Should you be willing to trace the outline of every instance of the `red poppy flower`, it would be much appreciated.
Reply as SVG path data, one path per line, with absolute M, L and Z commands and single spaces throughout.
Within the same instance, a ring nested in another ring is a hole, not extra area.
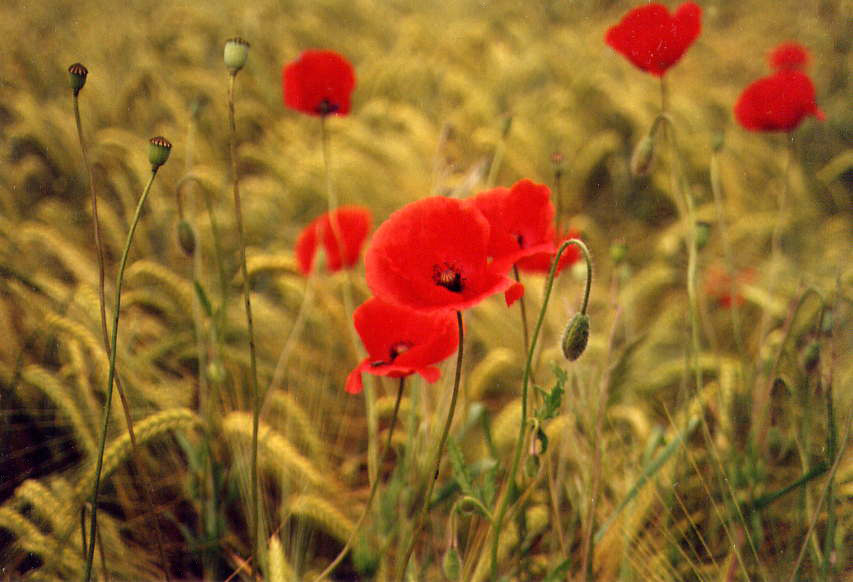
M 504 275 L 508 265 L 488 261 L 490 226 L 485 217 L 470 202 L 442 197 L 431 197 L 411 203 L 395 212 L 377 229 L 366 255 L 366 277 L 368 285 L 376 296 L 395 304 L 423 311 L 462 310 L 473 306 L 494 293 L 508 291 L 506 298 L 508 303 L 518 296 L 519 286 Z
M 296 255 L 300 271 L 306 275 L 311 272 L 318 245 L 321 242 L 325 251 L 328 270 L 334 272 L 346 267 L 351 267 L 357 263 L 362 246 L 371 228 L 371 215 L 367 208 L 356 206 L 342 206 L 330 213 L 326 213 L 318 217 L 302 230 L 296 242 Z M 339 231 L 340 241 L 336 241 L 335 230 Z
M 362 391 L 362 373 L 399 378 L 417 373 L 432 384 L 440 378 L 440 370 L 434 366 L 454 353 L 458 346 L 458 334 L 456 318 L 451 312 L 425 313 L 393 305 L 374 297 L 369 299 L 355 310 L 353 318 L 356 329 L 368 353 L 367 357 L 348 375 L 345 386 L 347 393 L 356 394 Z
M 704 286 L 706 294 L 714 300 L 720 307 L 727 308 L 744 305 L 745 299 L 738 289 L 743 285 L 749 284 L 755 278 L 755 273 L 754 269 L 743 269 L 735 273 L 734 277 L 730 276 L 725 269 L 717 265 L 708 268 L 706 272 Z
M 355 85 L 355 77 L 352 65 L 341 55 L 332 51 L 322 50 L 310 50 L 302 53 L 299 60 L 284 66 L 282 76 L 284 102 L 286 106 L 310 115 L 325 116 L 330 114 L 347 115 L 350 111 L 350 97 Z
M 798 126 L 804 117 L 811 115 L 821 120 L 825 119 L 825 115 L 816 104 L 815 89 L 809 77 L 799 70 L 781 69 L 773 75 L 759 79 L 747 87 L 740 96 L 734 107 L 735 118 L 746 129 L 752 131 L 792 131 Z
M 480 210 L 489 222 L 491 229 L 490 234 L 489 253 L 496 262 L 503 262 L 508 267 L 522 258 L 540 252 L 553 250 L 553 225 L 554 209 L 550 197 L 551 191 L 546 185 L 536 184 L 529 180 L 521 180 L 510 188 L 498 188 L 480 193 L 471 200 L 475 207 Z
M 656 76 L 661 76 L 678 61 L 701 32 L 701 8 L 694 3 L 688 2 L 681 5 L 672 16 L 662 4 L 649 4 L 633 9 L 624 16 L 620 23 L 612 27 L 607 31 L 605 39 L 607 44 L 626 57 L 637 67 Z
M 807 50 L 802 46 L 797 43 L 792 42 L 779 45 L 771 54 L 769 59 L 771 68 L 778 70 L 785 69 L 804 69 L 808 63 L 809 57 Z
M 538 253 L 534 255 L 523 258 L 516 263 L 519 270 L 526 272 L 546 274 L 550 272 L 551 263 L 555 253 L 561 244 L 567 240 L 574 238 L 580 238 L 580 231 L 570 230 L 559 238 L 559 241 L 554 245 L 555 249 L 550 252 Z M 573 265 L 581 259 L 581 250 L 575 245 L 570 245 L 563 251 L 555 273 L 556 276 L 564 269 Z

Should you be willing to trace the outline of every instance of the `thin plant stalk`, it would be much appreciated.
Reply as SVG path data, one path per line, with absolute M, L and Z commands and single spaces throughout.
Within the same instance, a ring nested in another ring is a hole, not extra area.
M 98 288 L 99 310 L 103 344 L 108 357 L 111 353 L 106 315 L 105 284 L 105 271 L 103 245 L 100 229 L 98 207 L 98 199 L 95 188 L 92 167 L 88 158 L 88 151 L 83 134 L 79 105 L 79 92 L 75 90 L 72 94 L 73 107 L 78 138 L 89 184 L 93 222 L 93 232 L 98 269 Z M 162 533 L 151 495 L 151 479 L 139 458 L 136 437 L 130 407 L 118 373 L 116 373 L 115 384 L 121 401 L 132 449 L 132 462 L 141 479 L 143 492 L 147 509 L 154 524 L 155 538 L 158 554 L 166 581 L 170 580 L 169 570 L 164 547 Z
M 447 440 L 454 415 L 459 393 L 464 347 L 464 337 L 462 312 L 456 311 L 459 339 L 453 390 L 447 418 L 434 454 L 432 474 L 428 477 L 428 486 L 421 509 L 418 513 L 408 546 L 398 571 L 398 582 L 404 582 L 407 567 L 415 546 L 418 535 L 423 526 L 429 508 L 432 495 L 439 473 L 444 448 Z
M 250 293 L 250 285 L 247 267 L 242 211 L 239 189 L 239 177 L 237 164 L 235 107 L 234 90 L 237 71 L 231 71 L 229 75 L 228 103 L 230 134 L 230 153 L 233 188 L 233 194 L 240 252 L 243 291 L 248 333 L 248 341 L 250 356 L 252 407 L 253 417 L 251 447 L 251 484 L 250 501 L 251 511 L 250 528 L 252 552 L 252 570 L 254 575 L 258 572 L 259 522 L 258 475 L 258 437 L 260 408 L 255 341 Z
M 116 373 L 116 355 L 121 302 L 121 292 L 124 273 L 134 235 L 141 216 L 142 209 L 147 198 L 159 168 L 155 166 L 136 207 L 135 213 L 131 223 L 124 249 L 120 260 L 118 272 L 116 277 L 114 309 L 109 357 L 108 379 L 105 397 L 98 457 L 96 463 L 95 476 L 91 504 L 92 502 L 89 541 L 96 540 L 98 500 L 102 468 L 111 408 L 113 387 Z M 91 578 L 95 543 L 89 543 L 84 578 L 84 582 L 89 582 Z
M 522 326 L 524 351 L 527 353 L 529 346 L 529 330 L 525 298 L 523 295 L 519 299 L 519 303 Z M 517 265 L 513 265 L 513 274 L 516 281 L 520 283 L 520 274 Z
M 379 487 L 380 478 L 375 478 L 372 484 L 368 499 L 361 515 L 355 525 L 344 547 L 337 556 L 314 580 L 314 582 L 319 582 L 327 577 L 340 563 L 345 557 L 349 551 L 366 518 Z M 405 376 L 400 378 L 394 407 L 388 433 L 388 437 L 380 457 L 382 463 L 385 459 L 392 446 L 392 439 L 397 420 L 405 384 Z
M 693 197 L 685 180 L 684 170 L 682 166 L 673 122 L 668 112 L 669 96 L 665 78 L 661 76 L 661 113 L 657 118 L 664 123 L 663 131 L 670 144 L 672 155 L 671 164 L 672 185 L 675 196 L 680 192 L 683 198 L 684 209 L 683 216 L 686 225 L 688 260 L 686 283 L 688 298 L 688 308 L 690 328 L 690 338 L 687 351 L 688 367 L 692 368 L 696 395 L 701 394 L 704 382 L 701 368 L 698 362 L 701 349 L 699 329 L 698 300 L 696 286 L 698 263 L 698 249 L 695 225 L 695 209 Z M 721 486 L 725 483 L 742 523 L 746 524 L 731 484 L 725 473 L 717 452 L 704 415 L 700 415 L 703 437 L 716 464 L 717 476 Z M 731 542 L 741 569 L 747 572 L 743 557 L 728 527 L 724 523 L 724 528 Z M 760 565 L 756 548 L 750 532 L 745 527 L 744 531 L 756 562 Z
M 339 256 L 343 256 L 343 240 L 341 228 L 335 211 L 338 207 L 339 203 L 332 179 L 330 137 L 327 125 L 327 115 L 322 115 L 321 120 L 321 136 L 325 186 L 327 195 L 327 202 L 331 228 L 335 243 L 338 248 Z M 364 387 L 365 403 L 365 409 L 368 427 L 368 476 L 371 483 L 377 479 L 379 454 L 378 447 L 378 421 L 375 409 L 376 396 L 373 386 L 369 384 Z M 352 286 L 348 270 L 345 274 L 346 279 L 343 285 L 343 303 L 345 314 L 345 321 L 349 321 L 354 308 L 354 303 L 352 293 Z M 353 327 L 348 325 L 351 347 L 357 359 L 359 353 L 359 343 Z
M 560 258 L 567 247 L 573 245 L 579 247 L 585 259 L 587 268 L 587 278 L 581 310 L 582 315 L 587 313 L 592 277 L 591 258 L 587 247 L 580 239 L 569 239 L 561 244 L 553 259 L 548 277 L 546 281 L 545 293 L 539 315 L 533 331 L 523 374 L 521 402 L 521 419 L 506 490 L 504 492 L 492 523 L 491 566 L 491 580 L 497 580 L 497 557 L 501 528 L 508 509 L 510 498 L 510 491 L 514 484 L 520 462 L 521 454 L 526 433 L 527 417 L 527 402 L 532 369 L 532 361 L 537 342 L 544 320 Z

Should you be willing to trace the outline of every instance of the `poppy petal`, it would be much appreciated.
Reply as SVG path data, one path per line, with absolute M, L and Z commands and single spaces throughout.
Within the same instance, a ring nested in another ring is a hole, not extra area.
M 309 50 L 302 53 L 298 60 L 285 66 L 282 72 L 282 79 L 284 103 L 288 107 L 306 114 L 315 116 L 336 115 L 347 115 L 350 111 L 351 94 L 355 86 L 355 75 L 352 65 L 341 55 L 335 52 L 326 50 Z
M 504 294 L 505 298 L 506 305 L 510 306 L 524 295 L 524 285 L 520 283 L 514 283 L 510 288 L 506 290 Z
M 418 372 L 427 382 L 432 383 L 436 382 L 440 378 L 441 372 L 439 368 L 435 367 L 426 367 L 419 370 Z
M 352 394 L 357 394 L 363 391 L 362 371 L 366 362 L 366 360 L 348 374 L 345 385 L 345 392 Z
M 815 90 L 810 78 L 802 71 L 790 69 L 783 69 L 770 76 L 759 79 L 748 86 L 739 97 L 734 107 L 734 115 L 740 125 L 749 131 L 793 131 L 804 118 L 810 115 L 822 120 L 826 117 L 815 102 Z

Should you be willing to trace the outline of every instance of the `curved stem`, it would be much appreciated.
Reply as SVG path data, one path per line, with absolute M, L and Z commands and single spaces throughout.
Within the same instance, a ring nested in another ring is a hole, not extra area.
M 375 478 L 372 484 L 368 499 L 361 515 L 354 527 L 344 547 L 339 553 L 337 557 L 314 580 L 314 582 L 319 582 L 327 577 L 344 558 L 349 551 L 355 538 L 364 522 L 371 506 L 373 500 L 378 490 L 378 485 L 381 479 Z M 399 383 L 397 394 L 386 443 L 380 457 L 380 462 L 384 462 L 385 458 L 392 445 L 392 439 L 397 420 L 403 392 L 405 383 L 405 377 L 401 377 Z
M 250 496 L 251 512 L 250 520 L 252 551 L 252 571 L 255 576 L 259 568 L 258 554 L 259 536 L 258 461 L 258 441 L 260 402 L 258 384 L 256 354 L 250 293 L 250 285 L 247 267 L 243 222 L 239 189 L 239 178 L 236 153 L 236 129 L 234 95 L 235 80 L 237 71 L 232 71 L 229 77 L 228 103 L 230 134 L 230 152 L 234 202 L 240 252 L 244 302 L 247 322 L 250 357 L 252 405 L 253 418 L 251 448 L 251 492 Z
M 582 251 L 587 267 L 587 278 L 581 312 L 586 314 L 588 306 L 592 277 L 592 271 L 591 258 L 587 247 L 580 239 L 569 239 L 561 244 L 553 259 L 546 284 L 543 301 L 531 340 L 523 375 L 521 402 L 521 420 L 506 491 L 502 495 L 499 507 L 492 525 L 491 568 L 491 580 L 497 580 L 497 557 L 501 528 L 509 505 L 510 489 L 514 485 L 519 465 L 526 432 L 527 416 L 527 403 L 533 356 L 544 319 L 553 286 L 557 266 L 563 253 L 568 246 L 575 245 Z
M 147 198 L 157 173 L 157 166 L 152 171 L 151 176 L 138 202 L 130 227 L 120 262 L 116 279 L 113 321 L 109 357 L 108 380 L 106 390 L 98 457 L 96 462 L 95 477 L 92 497 L 91 501 L 92 505 L 88 551 L 85 570 L 84 581 L 88 582 L 91 578 L 95 544 L 97 523 L 98 496 L 106 441 L 106 435 L 109 424 L 113 387 L 116 369 L 116 352 L 120 314 L 121 292 L 124 273 L 136 228 L 139 222 L 143 206 Z
M 105 272 L 103 246 L 100 230 L 97 195 L 95 189 L 92 168 L 88 158 L 88 150 L 83 135 L 79 106 L 78 92 L 74 92 L 72 96 L 76 127 L 84 164 L 86 168 L 90 192 L 93 221 L 93 231 L 98 269 L 98 292 L 100 319 L 103 344 L 108 358 L 111 352 L 106 316 L 105 283 Z M 116 372 L 115 384 L 121 401 L 132 449 L 132 462 L 140 477 L 145 502 L 154 524 L 155 541 L 160 561 L 166 580 L 170 580 L 169 572 L 159 520 L 153 504 L 151 489 L 151 480 L 145 468 L 139 459 L 135 432 L 130 407 L 119 376 Z
M 398 571 L 399 582 L 403 582 L 408 564 L 414 549 L 418 533 L 422 528 L 429 508 L 432 495 L 439 473 L 443 450 L 447 440 L 454 415 L 458 397 L 461 378 L 461 371 L 463 356 L 464 336 L 462 315 L 461 311 L 456 311 L 457 318 L 459 341 L 456 364 L 454 383 L 448 415 L 437 447 L 434 456 L 432 477 L 429 482 L 422 506 L 417 518 L 404 558 Z

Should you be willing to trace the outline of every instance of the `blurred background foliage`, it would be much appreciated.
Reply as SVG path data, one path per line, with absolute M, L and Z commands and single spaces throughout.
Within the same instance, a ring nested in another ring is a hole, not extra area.
M 711 189 L 710 168 L 717 167 L 735 270 L 750 269 L 742 289 L 740 349 L 730 314 L 710 294 L 701 296 L 702 367 L 707 383 L 701 398 L 686 390 L 687 317 L 685 232 L 664 157 L 648 177 L 632 177 L 627 166 L 632 150 L 661 108 L 658 81 L 632 67 L 603 43 L 604 30 L 632 6 L 623 1 L 338 2 L 41 1 L 7 0 L 0 7 L 0 36 L 6 40 L 0 78 L 0 578 L 66 579 L 81 576 L 79 514 L 91 475 L 107 366 L 100 338 L 90 205 L 67 84 L 67 65 L 80 60 L 91 72 L 79 99 L 94 172 L 111 283 L 132 211 L 148 175 L 147 138 L 163 134 L 175 144 L 144 213 L 127 272 L 118 358 L 165 536 L 168 568 L 173 578 L 225 578 L 247 557 L 248 356 L 239 296 L 238 253 L 230 197 L 224 40 L 238 34 L 253 44 L 237 85 L 238 148 L 262 385 L 269 386 L 263 413 L 265 577 L 290 581 L 324 568 L 345 541 L 366 499 L 369 473 L 389 480 L 359 544 L 332 579 L 386 579 L 429 469 L 424 466 L 447 404 L 449 363 L 438 386 L 407 392 L 394 459 L 377 468 L 363 400 L 342 393 L 343 379 L 356 360 L 340 288 L 352 282 L 358 302 L 368 296 L 362 269 L 306 281 L 296 271 L 291 247 L 300 229 L 326 208 L 319 123 L 282 107 L 281 67 L 309 47 L 334 49 L 352 60 L 358 80 L 351 117 L 330 119 L 333 176 L 341 203 L 369 206 L 376 225 L 404 203 L 432 194 L 466 196 L 483 188 L 495 149 L 503 150 L 496 183 L 507 186 L 524 177 L 552 185 L 560 153 L 562 224 L 581 230 L 595 257 L 591 345 L 580 361 L 571 365 L 560 415 L 549 423 L 548 477 L 533 492 L 505 542 L 511 580 L 541 579 L 570 557 L 559 579 L 702 580 L 787 579 L 804 540 L 810 539 L 800 579 L 831 579 L 849 560 L 851 469 L 848 454 L 835 473 L 831 509 L 824 503 L 825 474 L 759 511 L 739 513 L 818 467 L 829 468 L 832 437 L 843 451 L 851 406 L 849 307 L 852 184 L 850 2 L 703 1 L 703 35 L 668 76 L 674 120 L 699 218 L 711 226 L 700 256 L 700 290 L 724 268 L 723 229 Z M 518 319 L 496 297 L 469 313 L 463 401 L 454 435 L 473 469 L 508 458 L 518 426 L 518 387 L 523 360 Z M 785 135 L 747 133 L 733 123 L 731 107 L 744 85 L 767 73 L 766 53 L 788 39 L 811 50 L 810 74 L 827 121 L 806 120 L 795 135 L 780 260 L 771 262 L 770 245 L 787 156 Z M 112 579 L 162 578 L 137 474 L 129 468 L 124 416 L 116 402 L 110 433 L 101 542 Z M 578 269 L 559 278 L 536 374 L 549 387 L 561 328 L 579 305 L 584 272 Z M 436 509 L 414 571 L 439 580 L 450 504 Z M 477 516 L 464 515 L 458 532 L 466 579 L 484 579 Z M 387 431 L 395 385 L 375 382 L 378 431 Z M 196 232 L 199 248 L 191 260 L 181 253 L 175 234 L 181 210 Z M 606 523 L 585 572 L 581 544 Z M 541 280 L 530 276 L 527 297 L 533 310 L 541 304 Z M 714 445 L 686 426 L 704 414 Z M 683 437 L 684 445 L 649 474 L 650 463 Z M 808 369 L 805 353 L 813 342 L 821 346 L 819 367 Z M 625 245 L 626 258 L 614 262 L 610 248 Z M 219 313 L 209 317 L 196 286 Z

